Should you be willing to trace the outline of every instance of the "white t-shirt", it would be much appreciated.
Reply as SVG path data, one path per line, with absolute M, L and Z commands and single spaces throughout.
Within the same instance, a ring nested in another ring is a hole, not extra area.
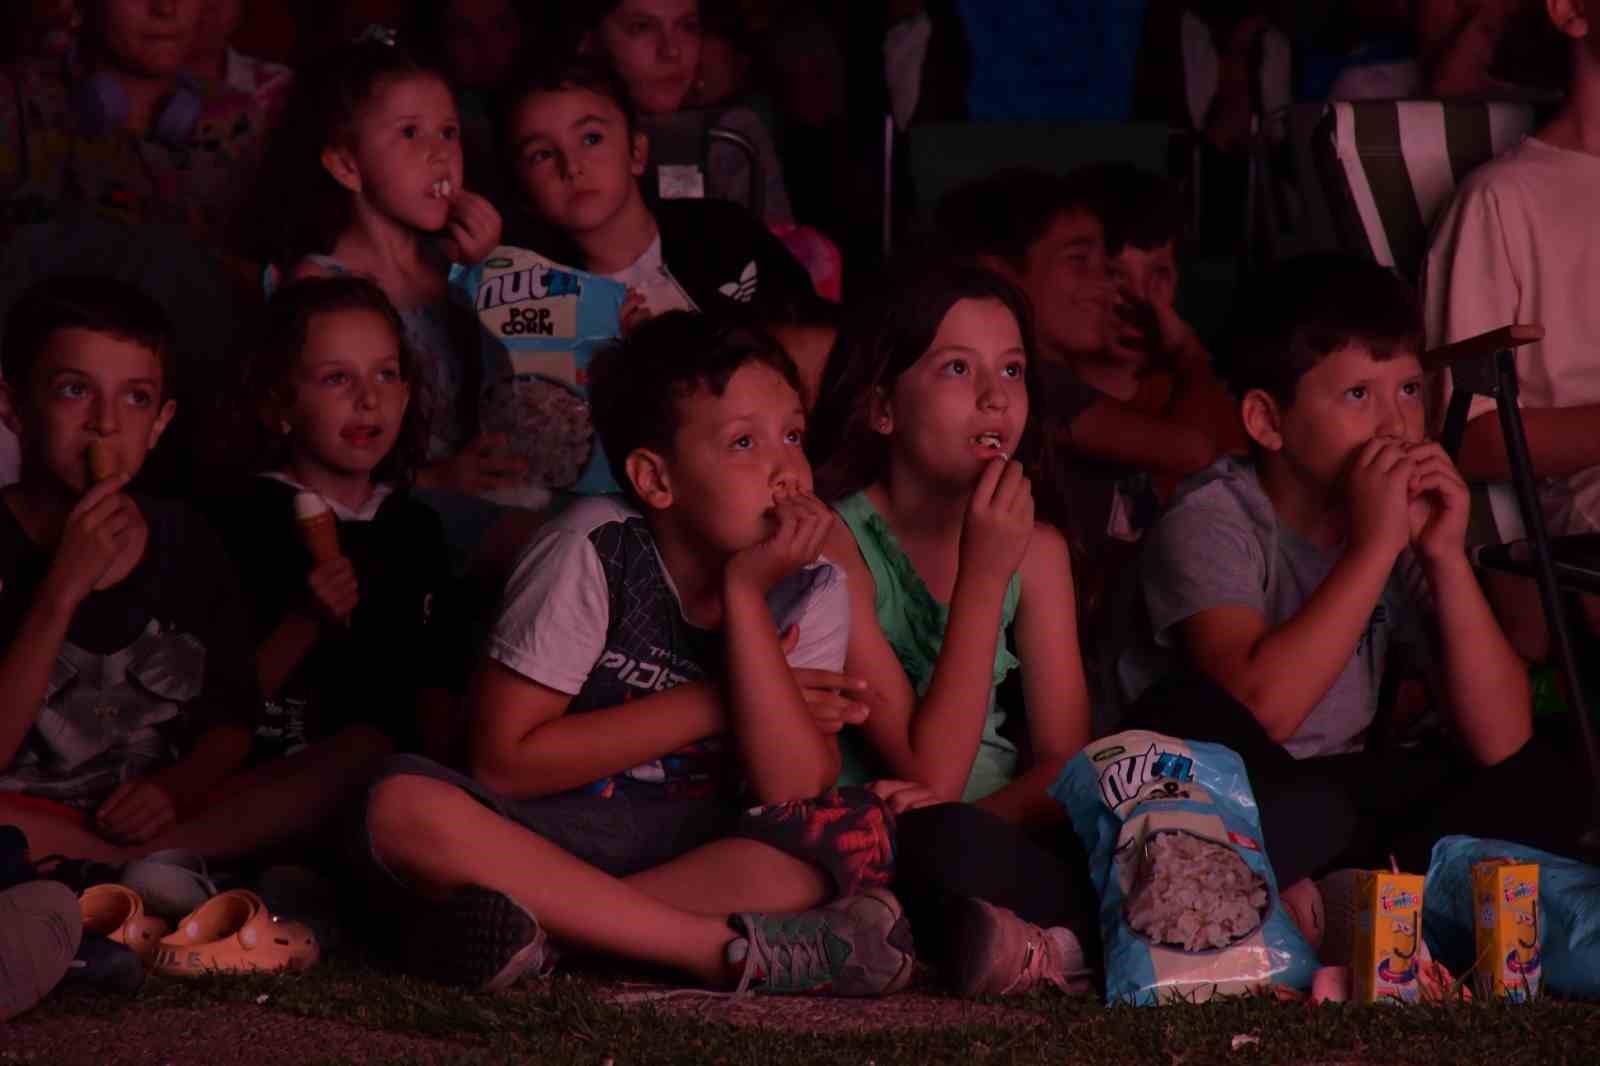
M 1518 348 L 1519 406 L 1551 408 L 1600 403 L 1600 156 L 1568 150 L 1529 136 L 1515 148 L 1471 173 L 1439 224 L 1424 269 L 1427 342 L 1431 347 L 1467 338 L 1513 323 L 1535 323 L 1545 327 L 1544 340 Z M 1600 498 L 1567 512 L 1572 496 L 1588 498 L 1600 490 L 1599 470 L 1588 470 L 1546 487 L 1545 502 L 1559 533 L 1592 528 L 1600 523 Z M 1452 383 L 1446 371 L 1435 415 L 1442 422 Z M 1472 418 L 1494 408 L 1490 397 L 1474 396 L 1470 411 Z
M 670 272 L 663 259 L 661 238 L 659 232 L 647 248 L 635 262 L 621 271 L 605 276 L 638 292 L 644 297 L 647 308 L 653 315 L 676 309 L 695 311 L 698 307 Z

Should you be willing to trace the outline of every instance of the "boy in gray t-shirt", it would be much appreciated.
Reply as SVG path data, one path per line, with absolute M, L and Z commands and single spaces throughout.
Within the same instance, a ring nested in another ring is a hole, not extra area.
M 1583 803 L 1541 804 L 1538 817 L 1515 802 L 1519 781 L 1577 782 L 1563 754 L 1533 737 L 1527 672 L 1492 616 L 1464 550 L 1468 489 L 1440 445 L 1425 440 L 1419 314 L 1411 289 L 1382 267 L 1341 255 L 1313 255 L 1281 264 L 1245 302 L 1217 368 L 1236 396 L 1253 451 L 1250 463 L 1223 459 L 1188 484 L 1148 537 L 1142 577 L 1146 639 L 1119 662 L 1138 726 L 1233 746 L 1246 761 L 1280 882 L 1288 886 L 1337 860 L 1374 863 L 1393 849 L 1407 869 L 1422 873 L 1433 840 L 1448 831 L 1512 840 L 1573 854 L 1583 827 Z M 1427 622 L 1432 694 L 1459 744 L 1457 753 L 1364 751 L 1388 654 L 1412 621 Z

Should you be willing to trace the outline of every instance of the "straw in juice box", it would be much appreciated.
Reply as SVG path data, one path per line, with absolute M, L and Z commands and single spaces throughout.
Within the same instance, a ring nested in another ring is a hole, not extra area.
M 1477 955 L 1476 984 L 1479 995 L 1502 997 L 1517 1003 L 1537 997 L 1542 975 L 1542 949 L 1539 916 L 1539 866 L 1535 863 L 1519 863 L 1503 858 L 1473 864 L 1473 897 Z
M 1422 935 L 1423 876 L 1365 870 L 1358 875 L 1354 949 L 1352 959 L 1356 1002 L 1416 1002 L 1419 997 L 1418 969 Z

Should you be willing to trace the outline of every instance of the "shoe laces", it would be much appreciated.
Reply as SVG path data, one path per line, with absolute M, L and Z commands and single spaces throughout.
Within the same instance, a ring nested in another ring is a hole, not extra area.
M 833 975 L 833 966 L 828 949 L 828 942 L 832 934 L 827 921 L 818 921 L 810 928 L 793 928 L 792 923 L 773 925 L 756 920 L 749 922 L 748 947 L 743 971 L 735 995 L 745 994 L 758 975 L 760 964 L 765 963 L 765 972 L 760 974 L 768 985 L 778 989 L 812 988 L 829 982 Z
M 1065 987 L 1065 980 L 1054 963 L 1053 954 L 1048 943 L 1048 938 L 1039 930 L 1032 930 L 1026 941 L 1022 962 L 1017 975 L 1001 992 L 1002 996 L 1029 990 L 1042 981 L 1048 981 L 1061 987 Z

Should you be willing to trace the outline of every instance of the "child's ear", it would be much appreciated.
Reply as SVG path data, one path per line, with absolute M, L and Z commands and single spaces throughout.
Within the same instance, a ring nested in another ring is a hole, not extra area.
M 649 508 L 663 510 L 673 505 L 673 496 L 665 458 L 659 453 L 649 449 L 639 448 L 630 453 L 624 464 L 625 471 L 637 497 Z
M 158 415 L 150 429 L 146 445 L 147 452 L 154 448 L 175 415 L 177 407 L 176 400 L 169 399 L 164 402 Z
M 635 130 L 631 138 L 630 161 L 630 171 L 635 178 L 642 177 L 648 167 L 649 153 L 649 136 L 643 132 Z
M 22 419 L 18 403 L 18 397 L 10 383 L 0 380 L 0 425 L 2 425 L 20 439 L 23 433 Z
M 1280 450 L 1283 444 L 1281 420 L 1282 412 L 1276 399 L 1264 390 L 1253 389 L 1248 391 L 1241 402 L 1241 414 L 1245 430 L 1251 439 L 1263 448 L 1270 451 Z
M 330 145 L 323 148 L 320 159 L 323 167 L 337 183 L 353 193 L 360 193 L 362 185 L 361 175 L 353 154 L 342 146 Z
M 894 415 L 889 395 L 880 385 L 873 388 L 869 401 L 869 427 L 872 431 L 887 436 L 894 428 Z

